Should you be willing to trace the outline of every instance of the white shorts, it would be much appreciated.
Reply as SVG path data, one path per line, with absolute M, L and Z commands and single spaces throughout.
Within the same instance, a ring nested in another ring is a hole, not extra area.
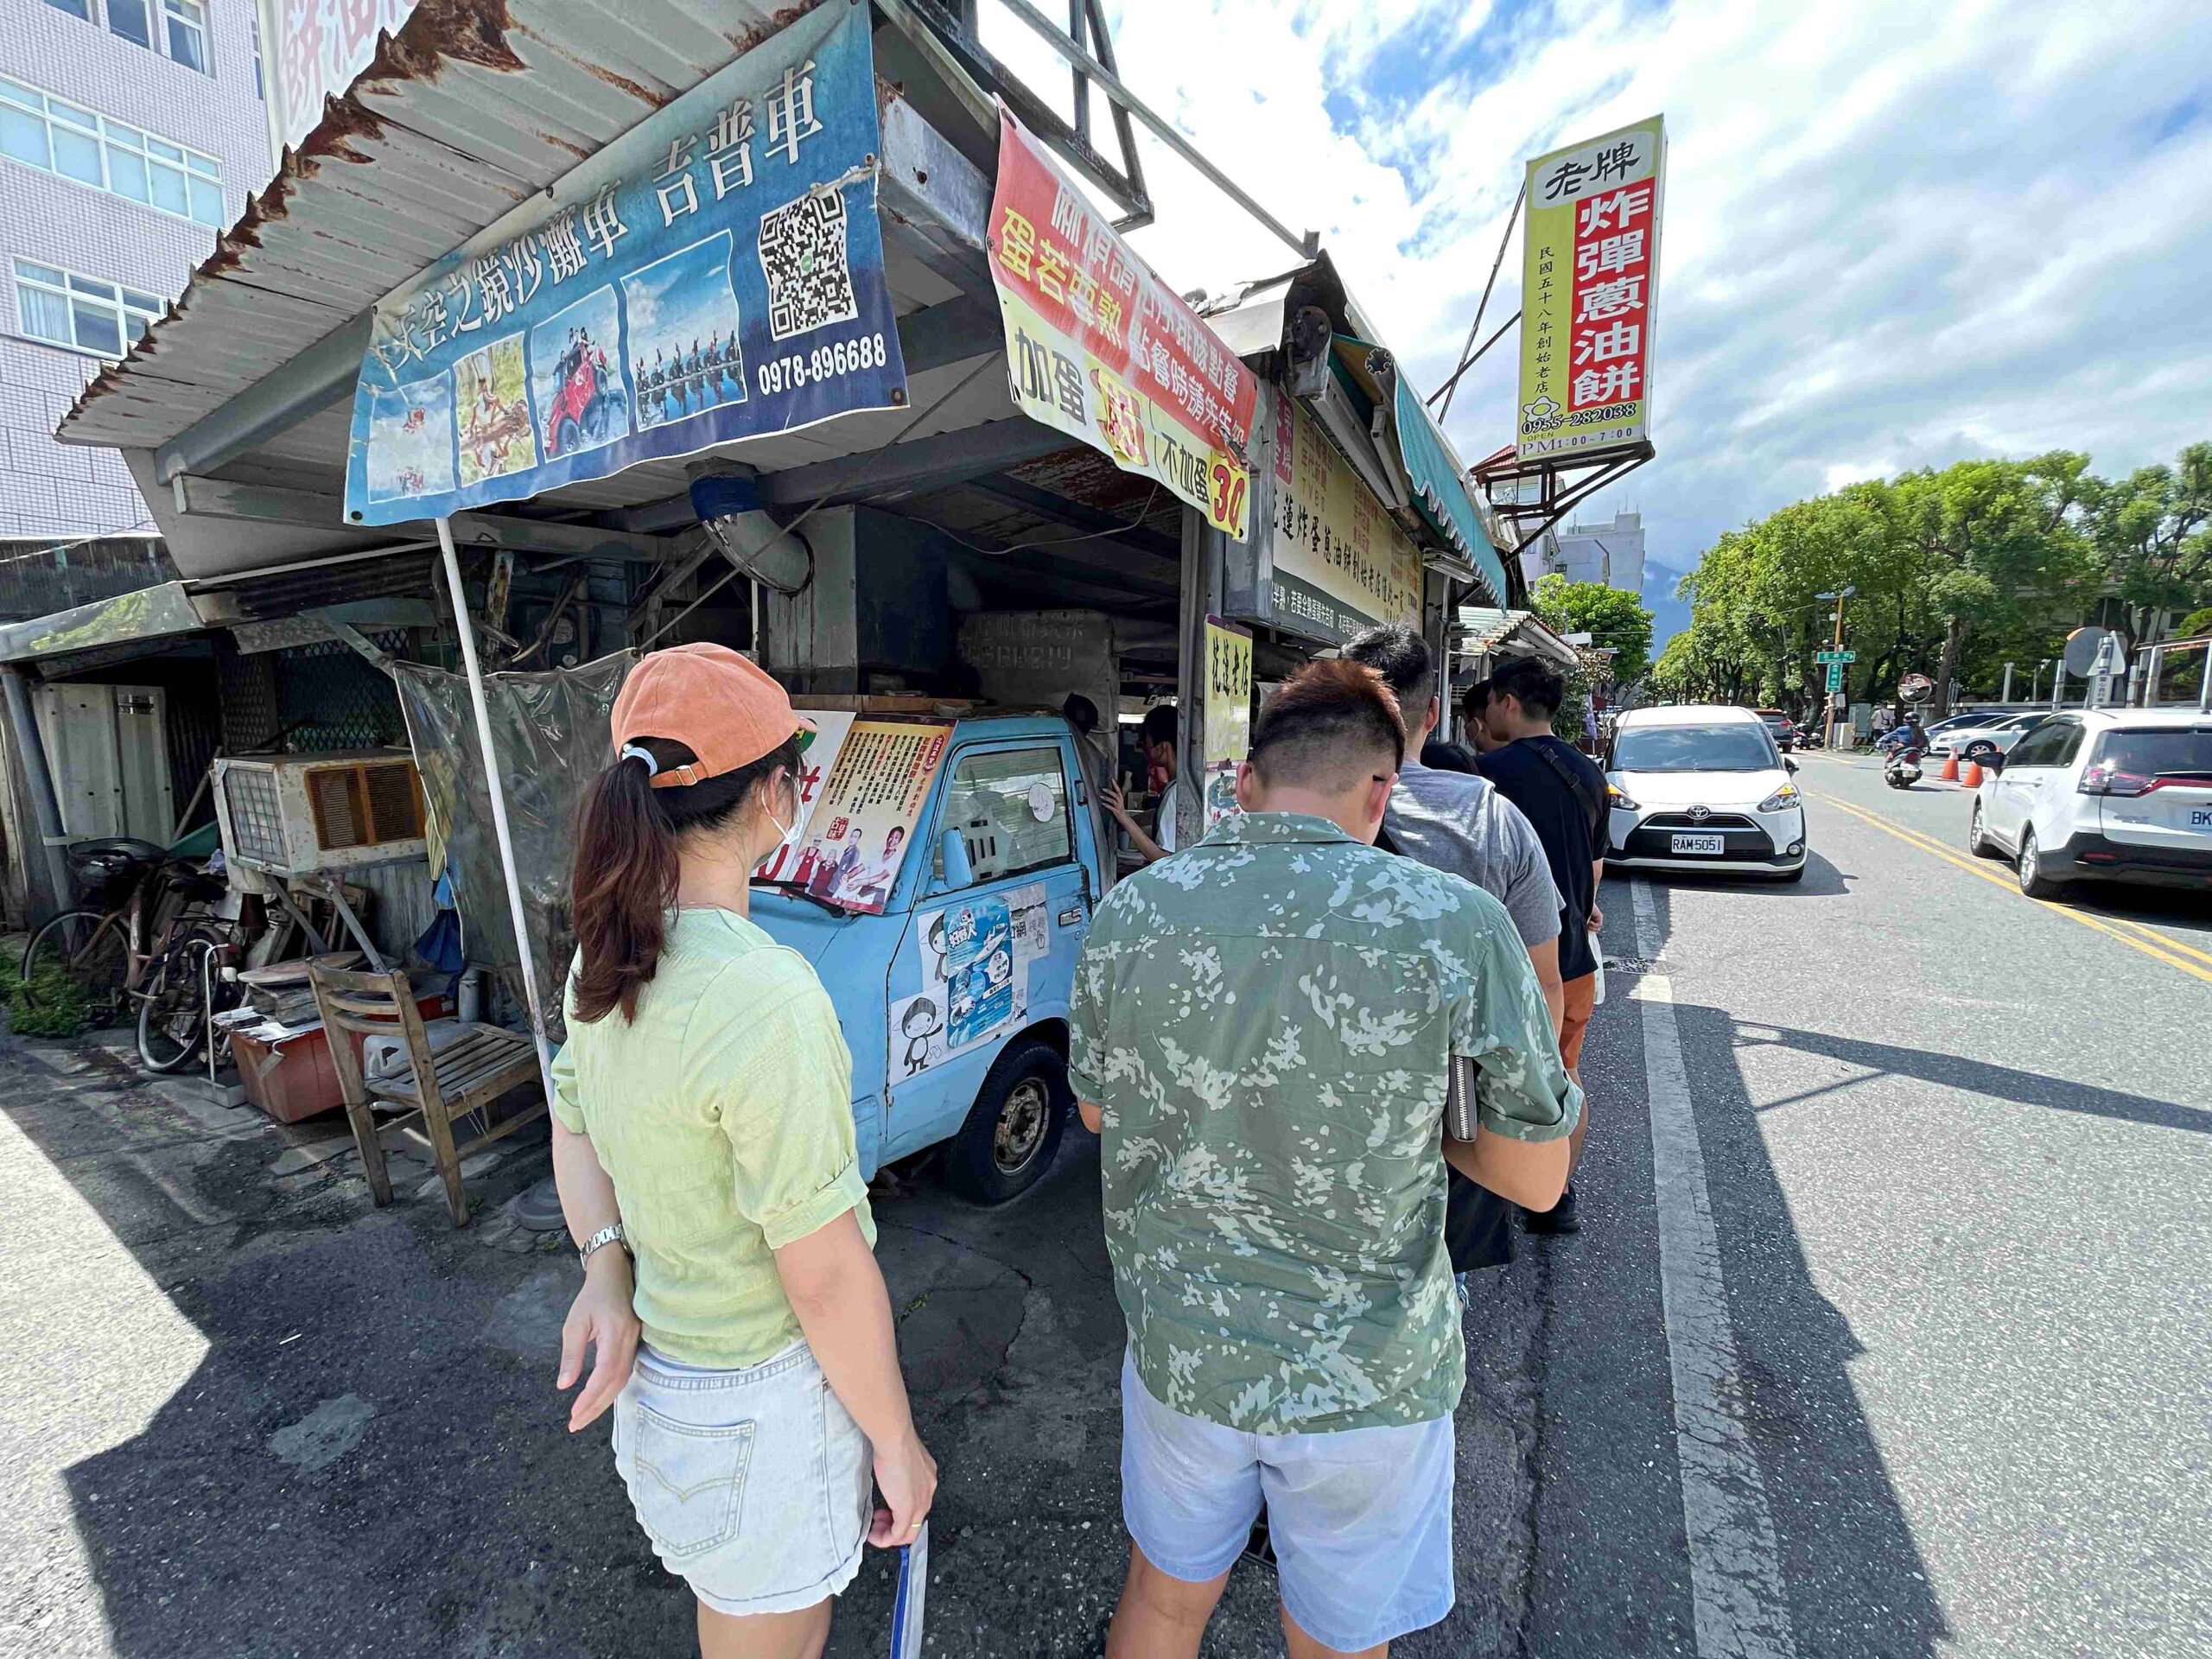
M 802 1611 L 843 1591 L 856 1575 L 871 1518 L 872 1457 L 868 1442 L 828 1383 L 809 1348 L 802 1343 L 773 1359 L 744 1370 L 715 1370 L 682 1365 L 644 1349 L 612 1412 L 615 1463 L 657 1555 L 711 1610 L 736 1617 Z

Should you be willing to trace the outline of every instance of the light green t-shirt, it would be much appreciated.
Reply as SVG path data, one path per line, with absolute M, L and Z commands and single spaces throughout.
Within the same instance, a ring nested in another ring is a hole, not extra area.
M 673 1359 L 702 1367 L 741 1368 L 767 1361 L 802 1338 L 772 1254 L 851 1210 L 872 1246 L 876 1235 L 859 1165 L 851 1104 L 851 1059 L 829 996 L 807 961 L 730 911 L 700 907 L 675 913 L 654 979 L 641 994 L 634 1022 L 615 1011 L 590 1024 L 569 1014 L 569 1039 L 554 1065 L 554 1115 L 569 1130 L 588 1135 L 614 1187 L 636 1266 L 635 1306 L 647 1343 Z

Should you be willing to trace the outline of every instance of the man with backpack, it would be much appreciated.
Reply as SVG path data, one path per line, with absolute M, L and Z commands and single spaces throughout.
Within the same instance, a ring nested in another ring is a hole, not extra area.
M 1479 772 L 1527 817 L 1541 842 L 1563 905 L 1558 962 L 1566 996 L 1559 1048 L 1568 1073 L 1580 1084 L 1579 1056 L 1594 1005 L 1598 956 L 1591 931 L 1603 923 L 1596 897 L 1609 838 L 1605 777 L 1594 762 L 1553 732 L 1552 723 L 1564 697 L 1564 677 L 1531 658 L 1509 661 L 1493 675 L 1484 722 L 1497 747 L 1481 755 Z M 1535 1233 L 1571 1233 L 1580 1230 L 1572 1182 L 1553 1211 L 1529 1213 L 1525 1224 Z M 1587 1109 L 1574 1129 L 1571 1157 L 1578 1163 L 1587 1128 Z

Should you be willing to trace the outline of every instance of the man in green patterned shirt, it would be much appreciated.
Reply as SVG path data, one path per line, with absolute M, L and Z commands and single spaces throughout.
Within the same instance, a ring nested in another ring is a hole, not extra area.
M 1077 972 L 1071 1068 L 1086 1123 L 1102 1135 L 1106 1239 L 1131 1338 L 1124 1369 L 1123 1512 L 1134 1541 L 1129 1580 L 1109 1640 L 1109 1659 L 1192 1656 L 1228 1573 L 1264 1503 L 1276 1549 L 1291 1655 L 1381 1653 L 1393 1637 L 1440 1620 L 1452 1607 L 1452 1421 L 1466 1366 L 1445 1243 L 1446 1160 L 1512 1201 L 1543 1208 L 1560 1191 L 1581 1096 L 1560 1065 L 1543 998 L 1511 922 L 1496 899 L 1462 880 L 1372 848 L 1404 751 L 1395 699 L 1372 669 L 1337 660 L 1308 665 L 1262 710 L 1237 790 L 1246 814 L 1118 886 L 1098 910 Z M 1443 1126 L 1446 1064 L 1454 1052 L 1476 1062 L 1478 1128 L 1472 1142 L 1447 1141 Z

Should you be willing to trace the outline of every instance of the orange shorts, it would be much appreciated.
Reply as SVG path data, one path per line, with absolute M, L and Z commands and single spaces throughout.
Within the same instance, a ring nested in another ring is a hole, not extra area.
M 1565 1007 L 1559 1042 L 1562 1062 L 1570 1073 L 1577 1070 L 1586 1030 L 1593 1014 L 1596 979 L 1595 972 L 1564 982 Z

